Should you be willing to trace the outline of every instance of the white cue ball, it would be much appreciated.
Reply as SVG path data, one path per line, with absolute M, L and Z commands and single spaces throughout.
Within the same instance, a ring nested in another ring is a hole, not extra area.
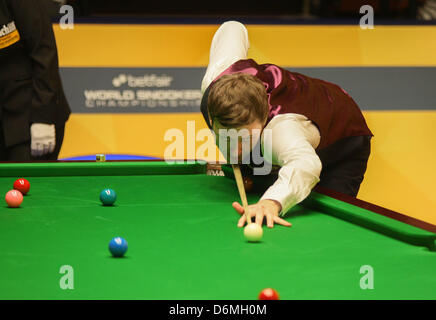
M 249 223 L 244 229 L 244 235 L 246 239 L 250 242 L 255 242 L 260 241 L 263 235 L 263 230 L 261 226 L 256 223 Z

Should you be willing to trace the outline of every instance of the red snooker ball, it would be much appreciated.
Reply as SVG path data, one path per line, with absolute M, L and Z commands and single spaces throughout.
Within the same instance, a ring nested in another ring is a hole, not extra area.
M 23 200 L 23 196 L 21 192 L 17 190 L 11 190 L 6 193 L 5 199 L 9 207 L 14 208 L 16 208 L 20 206 Z
M 250 192 L 252 191 L 254 187 L 254 183 L 252 179 L 248 177 L 243 177 L 243 180 L 244 188 L 246 192 Z
M 279 300 L 279 296 L 276 290 L 275 290 L 271 288 L 266 288 L 261 291 L 259 295 L 259 300 Z
M 20 191 L 23 194 L 21 195 L 26 195 L 28 192 L 30 188 L 30 184 L 27 179 L 21 178 L 15 181 L 13 185 L 13 189 Z

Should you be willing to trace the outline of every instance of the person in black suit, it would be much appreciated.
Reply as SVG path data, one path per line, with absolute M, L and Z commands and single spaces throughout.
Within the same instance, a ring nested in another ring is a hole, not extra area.
M 42 0 L 0 0 L 0 161 L 10 161 L 57 160 L 63 141 L 65 124 L 71 112 L 64 93 L 59 73 L 58 57 L 56 44 L 51 20 L 46 1 Z

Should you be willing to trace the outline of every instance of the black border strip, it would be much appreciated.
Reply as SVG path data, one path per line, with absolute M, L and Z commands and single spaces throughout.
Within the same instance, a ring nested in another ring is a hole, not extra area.
M 233 16 L 224 17 L 184 16 L 137 17 L 133 16 L 124 17 L 122 16 L 117 17 L 113 16 L 92 16 L 90 17 L 76 17 L 73 23 L 82 24 L 172 24 L 176 25 L 185 24 L 193 25 L 208 24 L 221 24 L 230 20 L 236 20 L 244 24 L 253 25 L 323 25 L 327 26 L 332 25 L 350 25 L 355 26 L 359 25 L 360 16 L 355 19 L 304 19 L 281 17 L 255 17 Z M 375 18 L 375 27 L 383 25 L 406 26 L 436 26 L 436 20 L 427 21 L 417 20 L 401 20 L 379 19 Z M 60 17 L 52 18 L 52 22 L 59 23 Z

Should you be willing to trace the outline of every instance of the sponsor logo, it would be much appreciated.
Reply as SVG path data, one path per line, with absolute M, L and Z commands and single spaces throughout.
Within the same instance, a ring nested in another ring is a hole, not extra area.
M 159 75 L 155 74 L 134 75 L 122 73 L 112 78 L 112 89 L 84 90 L 85 102 L 86 108 L 120 108 L 141 107 L 149 109 L 158 108 L 199 107 L 202 95 L 200 90 L 190 89 L 175 89 L 171 88 L 174 78 L 171 76 L 164 74 Z
M 120 74 L 112 80 L 113 86 L 118 88 L 124 85 L 126 85 L 131 88 L 144 88 L 155 87 L 159 88 L 171 86 L 172 80 L 173 82 L 173 77 L 164 74 L 162 75 L 150 74 L 146 74 L 142 76 L 137 76 L 122 74 Z
M 16 28 L 14 21 L 13 21 L 5 25 L 3 25 L 0 29 L 0 49 L 2 49 L 8 47 L 17 42 L 20 40 L 20 36 Z

